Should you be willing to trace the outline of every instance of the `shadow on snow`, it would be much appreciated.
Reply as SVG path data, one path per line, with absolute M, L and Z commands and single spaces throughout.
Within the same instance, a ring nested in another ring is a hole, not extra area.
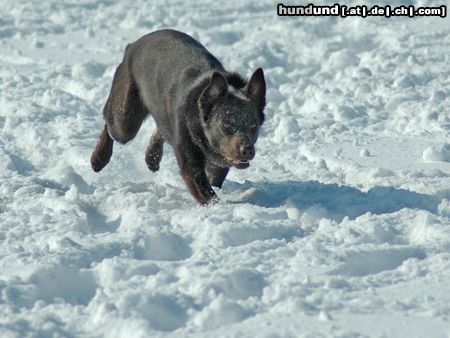
M 341 221 L 345 216 L 352 220 L 368 212 L 375 214 L 383 214 L 392 213 L 405 208 L 425 210 L 436 214 L 440 201 L 437 197 L 391 187 L 375 187 L 366 192 L 347 186 L 340 186 L 336 184 L 326 184 L 315 181 L 304 182 L 294 181 L 253 183 L 248 181 L 244 183 L 231 186 L 231 191 L 242 190 L 247 190 L 241 201 L 264 207 L 273 208 L 285 205 L 294 207 L 301 210 L 305 210 L 313 206 L 318 206 L 324 208 L 334 220 Z

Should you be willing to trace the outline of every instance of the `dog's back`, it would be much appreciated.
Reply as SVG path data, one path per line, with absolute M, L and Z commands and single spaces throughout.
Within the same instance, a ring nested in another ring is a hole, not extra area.
M 173 114 L 177 112 L 176 106 L 185 98 L 189 89 L 196 80 L 204 74 L 213 70 L 224 71 L 223 66 L 205 47 L 188 35 L 174 30 L 160 30 L 144 36 L 128 46 L 126 51 L 125 60 L 130 68 L 130 72 L 133 76 L 145 106 L 154 108 L 149 113 L 154 117 L 158 125 L 164 125 L 166 130 L 172 130 L 174 118 Z M 172 133 L 170 132 L 163 136 L 171 143 L 170 137 Z

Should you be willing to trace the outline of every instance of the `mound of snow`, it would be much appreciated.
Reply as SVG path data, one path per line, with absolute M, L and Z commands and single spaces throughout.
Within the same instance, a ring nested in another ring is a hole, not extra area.
M 450 162 L 450 144 L 443 144 L 445 145 L 437 146 L 432 146 L 427 148 L 423 153 L 423 160 L 427 162 Z

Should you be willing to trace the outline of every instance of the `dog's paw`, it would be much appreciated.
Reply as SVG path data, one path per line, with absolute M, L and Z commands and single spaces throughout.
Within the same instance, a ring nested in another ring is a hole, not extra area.
M 220 202 L 220 198 L 216 195 L 215 195 L 204 204 L 202 205 L 207 206 L 212 206 L 218 204 Z
M 109 158 L 108 160 L 104 160 L 100 159 L 95 153 L 91 156 L 90 163 L 91 161 L 91 168 L 92 168 L 94 172 L 100 172 L 109 162 Z
M 159 170 L 160 168 L 158 163 L 158 165 L 150 164 L 147 163 L 147 165 L 148 169 L 152 171 L 153 172 L 155 172 Z
M 160 163 L 162 157 L 160 153 L 147 152 L 146 154 L 145 161 L 147 165 L 148 168 L 153 172 L 155 172 L 159 170 L 160 166 L 159 167 Z

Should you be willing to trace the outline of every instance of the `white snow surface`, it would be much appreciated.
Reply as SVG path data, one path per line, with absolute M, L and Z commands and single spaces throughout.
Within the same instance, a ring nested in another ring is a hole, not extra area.
M 277 17 L 275 1 L 230 1 L 0 0 L 0 337 L 46 337 L 450 337 L 450 18 L 388 18 Z M 146 167 L 143 152 L 156 124 L 148 118 L 135 140 L 124 146 L 116 144 L 111 163 L 98 175 L 91 170 L 89 160 L 103 125 L 101 112 L 109 92 L 113 73 L 122 58 L 126 44 L 147 33 L 162 28 L 174 28 L 190 34 L 206 46 L 228 69 L 248 76 L 258 67 L 264 67 L 268 88 L 266 118 L 258 143 L 256 157 L 247 170 L 232 170 L 221 191 L 218 206 L 198 207 L 180 177 L 172 149 L 166 144 L 160 171 L 153 175 Z M 349 1 L 345 4 L 437 5 L 438 1 Z

